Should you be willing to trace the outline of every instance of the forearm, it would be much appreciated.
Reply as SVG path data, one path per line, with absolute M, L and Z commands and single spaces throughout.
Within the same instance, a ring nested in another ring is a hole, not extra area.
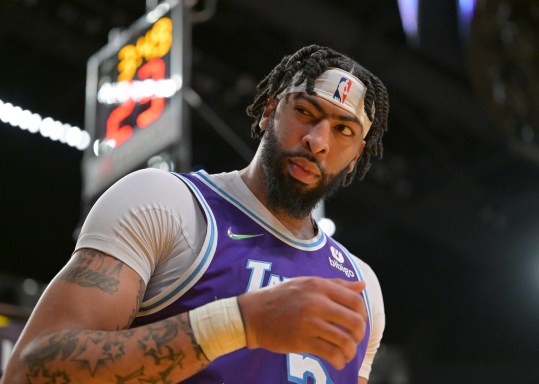
M 162 321 L 129 330 L 111 332 L 73 329 L 59 331 L 36 339 L 24 349 L 17 368 L 12 370 L 15 376 L 8 381 L 12 383 L 42 383 L 59 382 L 82 383 L 124 383 L 136 379 L 149 382 L 162 383 L 178 382 L 194 374 L 204 368 L 209 363 L 193 335 L 187 314 L 182 314 Z

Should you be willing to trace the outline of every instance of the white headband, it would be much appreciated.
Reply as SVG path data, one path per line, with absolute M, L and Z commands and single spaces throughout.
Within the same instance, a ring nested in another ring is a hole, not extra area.
M 338 68 L 330 68 L 324 72 L 315 80 L 314 89 L 314 93 L 318 96 L 323 98 L 353 114 L 358 119 L 362 126 L 364 137 L 365 138 L 369 131 L 372 123 L 365 112 L 364 105 L 364 99 L 366 91 L 366 86 L 356 77 L 348 72 Z M 298 80 L 301 73 L 297 72 L 291 82 L 291 85 L 281 92 L 281 95 L 292 93 L 306 92 L 306 81 L 297 86 L 293 85 Z

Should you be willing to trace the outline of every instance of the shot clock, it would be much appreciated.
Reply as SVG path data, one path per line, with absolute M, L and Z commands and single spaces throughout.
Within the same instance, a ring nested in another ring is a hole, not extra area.
M 165 150 L 190 152 L 184 132 L 188 127 L 181 93 L 188 75 L 188 61 L 190 53 L 190 33 L 186 19 L 187 10 L 182 2 L 170 0 L 162 3 L 135 22 L 131 27 L 111 38 L 108 44 L 88 60 L 85 127 L 92 137 L 93 143 L 84 155 L 82 167 L 83 175 L 83 201 L 91 201 L 113 183 L 124 175 L 143 166 L 148 159 Z

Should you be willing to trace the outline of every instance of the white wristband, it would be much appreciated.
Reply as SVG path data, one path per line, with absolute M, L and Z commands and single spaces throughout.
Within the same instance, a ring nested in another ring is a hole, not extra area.
M 189 316 L 191 326 L 195 339 L 202 349 L 208 360 L 212 361 L 218 357 L 246 346 L 246 336 L 241 313 L 238 305 L 237 296 L 212 302 L 190 311 Z

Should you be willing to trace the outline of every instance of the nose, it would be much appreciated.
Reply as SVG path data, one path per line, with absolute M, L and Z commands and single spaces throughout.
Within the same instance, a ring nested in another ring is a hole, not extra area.
M 331 128 L 330 123 L 327 119 L 322 119 L 315 124 L 311 125 L 309 130 L 305 134 L 302 139 L 302 144 L 304 148 L 308 149 L 311 153 L 316 154 L 326 154 L 329 150 L 329 144 Z

